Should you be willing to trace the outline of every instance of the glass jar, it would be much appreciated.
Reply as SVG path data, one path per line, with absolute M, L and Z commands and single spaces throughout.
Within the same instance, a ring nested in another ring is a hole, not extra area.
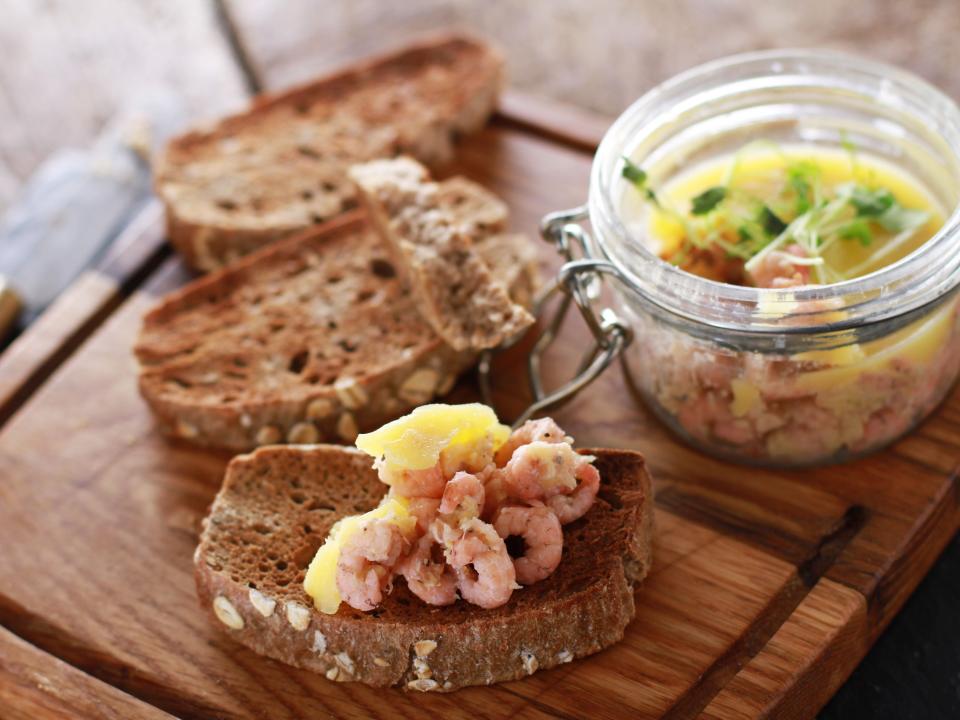
M 586 258 L 579 269 L 612 277 L 615 312 L 636 338 L 625 351 L 630 373 L 648 406 L 683 439 L 708 452 L 741 462 L 789 466 L 840 461 L 872 451 L 900 437 L 935 409 L 956 379 L 960 365 L 960 321 L 957 293 L 960 271 L 960 111 L 950 99 L 919 78 L 897 69 L 832 52 L 774 51 L 737 56 L 698 67 L 652 90 L 627 109 L 606 134 L 594 158 L 587 207 L 549 217 L 544 232 L 554 240 L 573 231 L 569 221 L 588 215 L 593 233 L 580 232 Z M 788 289 L 764 289 L 720 283 L 687 273 L 653 255 L 637 227 L 624 221 L 620 203 L 630 186 L 622 177 L 623 156 L 654 172 L 661 185 L 684 168 L 732 151 L 757 138 L 837 149 L 850 143 L 898 166 L 916 178 L 943 207 L 947 221 L 933 238 L 906 257 L 871 274 L 836 284 Z

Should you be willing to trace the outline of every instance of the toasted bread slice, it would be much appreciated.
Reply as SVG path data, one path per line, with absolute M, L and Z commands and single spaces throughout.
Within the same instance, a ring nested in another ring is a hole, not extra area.
M 430 164 L 448 160 L 454 136 L 479 129 L 493 110 L 502 82 L 502 60 L 498 53 L 482 43 L 456 35 L 427 42 L 373 60 L 275 96 L 259 98 L 248 112 L 222 120 L 211 128 L 189 132 L 173 140 L 160 158 L 155 175 L 155 188 L 166 206 L 169 238 L 191 266 L 204 271 L 215 269 L 268 243 L 334 217 L 356 205 L 354 190 L 345 173 L 350 164 L 406 152 Z
M 360 212 L 329 225 L 278 243 L 172 293 L 147 315 L 134 352 L 142 364 L 139 387 L 165 432 L 200 445 L 242 450 L 272 443 L 352 442 L 358 432 L 372 429 L 449 390 L 457 376 L 474 362 L 476 354 L 450 349 L 420 316 L 408 292 L 401 284 L 386 248 Z M 522 302 L 529 302 L 533 294 L 535 250 L 525 236 L 512 234 L 479 235 L 478 249 Z M 465 179 L 444 182 L 447 200 L 456 204 L 464 225 L 499 233 L 506 220 L 505 207 L 485 189 Z
M 650 480 L 642 455 L 630 451 L 595 449 L 581 451 L 593 455 L 602 480 L 598 499 L 584 517 L 564 527 L 563 559 L 553 574 L 544 580 L 514 592 L 506 606 L 486 611 L 461 600 L 449 607 L 429 607 L 410 593 L 401 577 L 380 607 L 366 614 L 343 604 L 334 616 L 316 612 L 302 585 L 306 569 L 335 520 L 375 507 L 386 488 L 371 467 L 370 457 L 352 448 L 319 445 L 314 447 L 270 447 L 233 459 L 207 520 L 194 559 L 199 601 L 235 639 L 258 653 L 326 675 L 329 679 L 428 691 L 448 691 L 466 686 L 511 680 L 593 653 L 620 640 L 634 613 L 634 586 L 650 569 L 653 514 Z
M 534 320 L 527 310 L 513 302 L 507 290 L 492 273 L 471 241 L 471 237 L 449 208 L 437 183 L 431 182 L 425 169 L 411 158 L 401 158 L 374 161 L 351 167 L 349 174 L 359 188 L 362 201 L 410 286 L 419 311 L 443 340 L 456 350 L 481 350 L 497 346 L 531 325 Z

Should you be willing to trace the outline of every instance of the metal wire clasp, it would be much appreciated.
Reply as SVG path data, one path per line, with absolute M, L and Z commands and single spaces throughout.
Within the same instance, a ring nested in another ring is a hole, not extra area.
M 590 253 L 586 232 L 579 222 L 588 216 L 586 205 L 546 215 L 541 222 L 541 237 L 554 245 L 565 261 L 551 284 L 545 287 L 534 301 L 533 312 L 538 318 L 556 293 L 563 293 L 560 301 L 538 337 L 527 359 L 529 383 L 533 401 L 514 422 L 515 428 L 538 413 L 567 401 L 592 382 L 612 363 L 633 338 L 632 330 L 610 307 L 596 309 L 593 304 L 600 296 L 600 276 L 606 274 L 619 276 L 618 270 L 610 262 L 593 258 Z M 571 304 L 575 304 L 596 342 L 583 357 L 573 378 L 558 388 L 548 392 L 544 389 L 541 371 L 541 358 L 557 336 Z M 479 363 L 480 390 L 485 403 L 493 407 L 491 377 L 494 354 L 514 345 L 525 336 L 521 335 L 495 349 L 483 351 Z

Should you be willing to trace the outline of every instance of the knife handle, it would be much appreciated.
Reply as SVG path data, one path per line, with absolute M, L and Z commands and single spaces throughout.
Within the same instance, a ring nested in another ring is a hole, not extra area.
M 22 308 L 22 301 L 7 279 L 2 275 L 0 275 L 0 340 L 6 337 L 11 330 L 19 315 Z

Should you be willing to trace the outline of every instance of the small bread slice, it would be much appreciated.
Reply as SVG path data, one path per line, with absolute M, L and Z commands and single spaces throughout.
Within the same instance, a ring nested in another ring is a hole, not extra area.
M 209 513 L 193 560 L 200 603 L 234 639 L 258 653 L 323 674 L 330 679 L 426 691 L 448 691 L 467 686 L 513 680 L 596 652 L 620 640 L 635 611 L 633 586 L 644 578 L 650 566 L 653 513 L 650 478 L 642 455 L 630 451 L 599 449 L 581 450 L 594 456 L 602 479 L 598 499 L 583 518 L 564 527 L 564 555 L 556 571 L 546 579 L 514 592 L 506 605 L 490 611 L 459 601 L 450 607 L 429 607 L 410 593 L 401 577 L 380 607 L 366 614 L 343 604 L 334 616 L 317 612 L 302 587 L 305 571 L 335 520 L 374 508 L 386 488 L 377 478 L 370 457 L 354 449 L 324 445 L 312 447 L 268 447 L 234 459 Z
M 276 244 L 172 293 L 147 314 L 134 351 L 141 363 L 139 387 L 165 433 L 202 445 L 242 451 L 272 443 L 352 442 L 358 432 L 371 430 L 449 390 L 458 375 L 475 361 L 475 353 L 456 351 L 444 343 L 421 317 L 408 291 L 403 287 L 385 246 L 360 212 Z M 457 216 L 478 233 L 477 248 L 509 286 L 519 302 L 530 303 L 535 287 L 535 250 L 526 236 L 500 233 L 506 221 L 506 207 L 488 191 L 464 178 L 443 182 L 445 198 L 458 207 Z M 497 235 L 480 235 L 479 226 Z
M 471 241 L 471 235 L 450 209 L 439 184 L 430 181 L 426 169 L 411 158 L 402 157 L 388 160 L 377 160 L 351 167 L 349 174 L 358 187 L 362 201 L 410 286 L 420 313 L 447 344 L 458 351 L 481 350 L 494 347 L 515 336 L 535 322 L 529 312 L 512 300 L 502 280 L 491 271 Z
M 454 136 L 479 130 L 493 109 L 502 84 L 502 57 L 487 45 L 465 37 L 449 36 L 405 48 L 277 95 L 259 98 L 248 111 L 175 138 L 158 160 L 154 185 L 166 208 L 169 239 L 192 267 L 204 271 L 215 269 L 266 244 L 337 216 L 356 205 L 355 190 L 345 175 L 350 164 L 406 152 L 431 165 L 449 160 Z

